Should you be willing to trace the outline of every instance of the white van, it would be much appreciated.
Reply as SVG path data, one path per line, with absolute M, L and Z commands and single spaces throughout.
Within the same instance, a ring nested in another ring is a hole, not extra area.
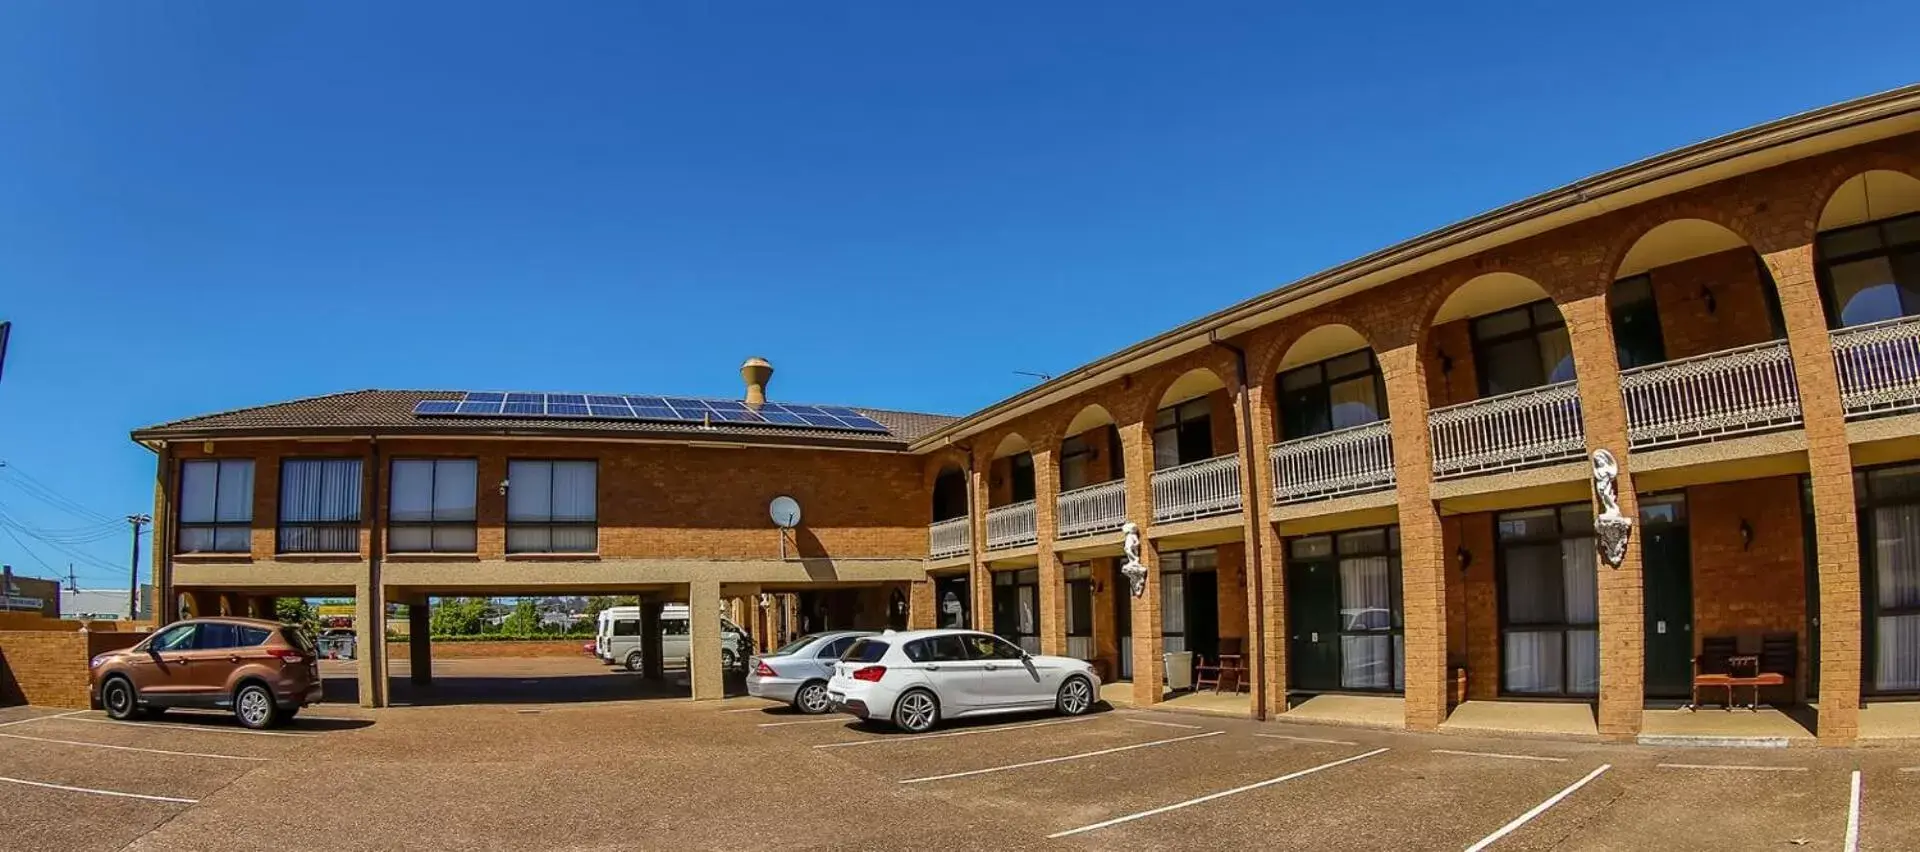
M 639 671 L 644 663 L 641 645 L 641 606 L 618 606 L 605 609 L 599 615 L 596 628 L 595 653 L 606 664 L 621 664 L 631 671 Z M 685 662 L 690 654 L 690 617 L 688 607 L 683 604 L 666 604 L 661 615 L 662 633 L 662 656 L 664 660 Z M 723 667 L 729 670 L 738 668 L 750 654 L 751 640 L 747 633 L 723 614 L 720 618 Z

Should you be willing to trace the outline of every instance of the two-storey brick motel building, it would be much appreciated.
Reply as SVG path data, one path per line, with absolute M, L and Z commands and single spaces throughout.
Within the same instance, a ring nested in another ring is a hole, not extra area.
M 1594 705 L 1601 735 L 1632 737 L 1649 705 L 1686 696 L 1702 642 L 1729 642 L 1793 676 L 1761 700 L 1815 707 L 1821 741 L 1853 741 L 1863 703 L 1920 692 L 1920 86 L 1826 108 L 1670 152 L 1481 215 L 1231 306 L 959 419 L 857 408 L 808 421 L 766 388 L 771 369 L 749 362 L 745 400 L 695 401 L 621 395 L 617 415 L 567 395 L 504 397 L 437 391 L 358 391 L 197 417 L 135 431 L 156 454 L 157 580 L 174 613 L 246 612 L 279 595 L 352 595 L 363 637 L 380 637 L 387 605 L 451 595 L 620 594 L 691 603 L 694 698 L 721 694 L 718 614 L 727 600 L 767 643 L 804 626 L 968 625 L 1001 633 L 1036 651 L 1090 658 L 1143 705 L 1163 700 L 1164 651 L 1242 655 L 1249 669 L 1246 712 L 1265 719 L 1320 694 L 1377 694 L 1403 701 L 1406 727 L 1433 729 L 1464 704 L 1515 697 Z M 1622 565 L 1596 558 L 1590 453 L 1605 448 L 1620 459 L 1619 506 L 1636 524 Z M 1119 574 L 1123 522 L 1139 525 L 1148 582 L 1137 598 Z M 382 642 L 362 642 L 361 701 L 386 701 Z M 801 505 L 801 523 L 785 532 L 769 519 L 769 500 L 785 494 Z

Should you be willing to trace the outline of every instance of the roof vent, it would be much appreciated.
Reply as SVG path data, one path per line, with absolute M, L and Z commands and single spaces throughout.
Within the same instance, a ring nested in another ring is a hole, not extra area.
M 745 404 L 756 410 L 766 402 L 766 386 L 775 370 L 769 361 L 759 357 L 751 357 L 740 367 L 740 374 L 746 386 Z

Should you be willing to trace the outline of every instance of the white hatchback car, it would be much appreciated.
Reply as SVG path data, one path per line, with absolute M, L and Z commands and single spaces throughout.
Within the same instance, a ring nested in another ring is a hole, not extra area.
M 1086 713 L 1096 704 L 1100 683 L 1089 662 L 1073 658 L 1028 654 L 1001 637 L 974 631 L 945 629 L 886 633 L 857 640 L 843 655 L 827 687 L 832 707 L 865 720 L 884 719 L 909 732 L 925 732 L 944 719 L 1050 709 L 1069 716 Z

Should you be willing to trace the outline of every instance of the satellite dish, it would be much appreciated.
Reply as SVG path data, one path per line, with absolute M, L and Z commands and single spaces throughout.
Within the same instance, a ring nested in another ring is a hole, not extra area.
M 770 504 L 769 510 L 772 521 L 779 527 L 785 529 L 791 529 L 797 527 L 801 518 L 801 510 L 797 501 L 788 496 L 782 495 L 773 499 Z

